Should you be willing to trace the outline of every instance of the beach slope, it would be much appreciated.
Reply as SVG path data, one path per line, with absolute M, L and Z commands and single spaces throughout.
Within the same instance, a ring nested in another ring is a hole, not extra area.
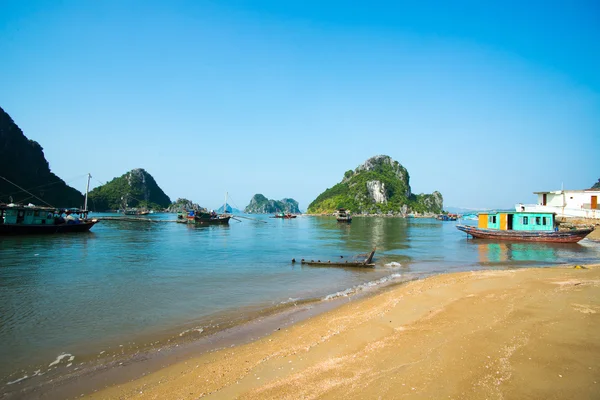
M 168 367 L 127 384 L 110 387 L 89 397 L 105 399 L 163 399 L 230 398 L 263 399 L 330 398 L 334 399 L 403 398 L 513 399 L 518 398 L 571 399 L 600 398 L 600 267 L 581 268 L 561 267 L 455 273 L 436 276 L 395 287 L 375 296 L 348 303 L 334 310 L 281 330 L 252 343 L 213 352 Z

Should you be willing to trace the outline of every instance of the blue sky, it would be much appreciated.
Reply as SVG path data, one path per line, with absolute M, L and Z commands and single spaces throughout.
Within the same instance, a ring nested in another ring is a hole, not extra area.
M 442 192 L 445 206 L 480 208 L 507 208 L 518 202 L 535 202 L 533 191 L 589 188 L 600 176 L 600 3 L 592 1 L 518 2 L 391 2 L 180 1 L 0 1 L 0 104 L 28 136 L 42 145 L 53 172 L 83 192 L 86 172 L 92 172 L 94 187 L 139 166 L 146 169 L 173 200 L 183 196 L 210 208 L 219 207 L 227 190 L 236 205 L 243 209 L 256 192 L 275 199 L 294 197 L 304 210 L 318 194 L 342 180 L 344 172 L 379 154 L 387 154 L 408 168 L 414 193 Z

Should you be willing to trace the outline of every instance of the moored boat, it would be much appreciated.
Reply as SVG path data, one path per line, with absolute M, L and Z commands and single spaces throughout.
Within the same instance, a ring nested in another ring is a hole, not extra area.
M 205 210 L 191 210 L 186 213 L 180 214 L 178 218 L 177 222 L 192 224 L 203 225 L 227 225 L 232 216 L 228 215 L 221 215 L 217 214 L 213 211 L 209 212 Z
M 89 231 L 98 221 L 97 219 L 88 219 L 88 210 L 74 209 L 60 209 L 48 207 L 40 207 L 32 205 L 0 204 L 0 234 L 41 234 L 58 233 L 81 232 Z
M 478 214 L 478 226 L 461 225 L 457 225 L 457 229 L 461 230 L 474 238 L 499 240 L 516 241 L 552 242 L 556 243 L 575 243 L 581 240 L 594 230 L 594 227 L 587 228 L 564 230 L 560 230 L 555 222 L 555 213 L 539 212 L 488 212 Z
M 91 219 L 87 217 L 89 212 L 87 208 L 89 185 L 91 174 L 88 174 L 88 178 L 83 209 L 71 208 L 63 208 L 36 206 L 32 204 L 25 205 L 13 204 L 0 204 L 0 234 L 6 235 L 19 234 L 46 234 L 80 232 L 85 232 L 90 230 L 92 226 L 98 222 L 98 219 Z M 25 190 L 13 183 L 15 186 L 41 201 L 43 200 Z
M 352 221 L 352 217 L 350 213 L 350 212 L 343 208 L 339 208 L 335 214 L 337 222 L 345 222 L 349 223 Z
M 281 213 L 277 213 L 273 218 L 278 218 L 289 219 L 296 218 L 297 216 L 290 213 L 279 212 Z

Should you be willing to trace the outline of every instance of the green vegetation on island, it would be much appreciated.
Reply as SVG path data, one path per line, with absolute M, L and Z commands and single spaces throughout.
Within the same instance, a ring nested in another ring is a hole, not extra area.
M 48 162 L 45 158 L 43 150 L 40 144 L 33 140 L 29 140 L 6 112 L 0 107 L 0 177 L 5 178 L 0 180 L 0 203 L 31 203 L 41 206 L 51 205 L 55 207 L 83 207 L 84 197 L 81 192 L 69 186 L 60 178 L 51 172 Z M 14 184 L 26 189 L 30 194 L 17 188 Z M 73 175 L 80 175 L 82 171 L 78 171 Z
M 413 194 L 410 187 L 408 171 L 399 163 L 384 155 L 380 155 L 371 158 L 354 170 L 350 170 L 345 173 L 341 182 L 326 190 L 317 197 L 309 206 L 307 212 L 312 214 L 325 213 L 331 213 L 340 208 L 345 208 L 355 213 L 383 214 L 394 213 L 398 214 L 419 213 L 441 213 L 443 209 L 443 199 L 442 194 L 436 191 L 431 194 Z
M 88 208 L 94 211 L 101 211 L 121 209 L 125 206 L 131 208 L 161 210 L 171 206 L 171 200 L 157 184 L 153 177 L 143 169 L 139 168 L 131 171 L 101 186 L 94 188 L 89 194 Z
M 265 214 L 270 213 L 277 213 L 282 212 L 296 214 L 300 213 L 298 202 L 296 200 L 289 198 L 285 198 L 279 201 L 268 199 L 262 194 L 255 194 L 252 198 L 248 206 L 243 211 L 247 213 Z

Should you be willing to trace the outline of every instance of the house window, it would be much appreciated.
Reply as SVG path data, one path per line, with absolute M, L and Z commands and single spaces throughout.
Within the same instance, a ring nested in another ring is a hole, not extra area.
M 496 224 L 496 220 L 497 221 L 495 214 L 492 218 L 492 223 L 495 224 Z
M 541 225 L 541 217 L 536 217 L 536 225 Z
M 523 225 L 528 225 L 528 218 L 529 217 L 525 216 L 523 218 Z
M 542 225 L 547 225 L 547 217 L 542 217 Z

